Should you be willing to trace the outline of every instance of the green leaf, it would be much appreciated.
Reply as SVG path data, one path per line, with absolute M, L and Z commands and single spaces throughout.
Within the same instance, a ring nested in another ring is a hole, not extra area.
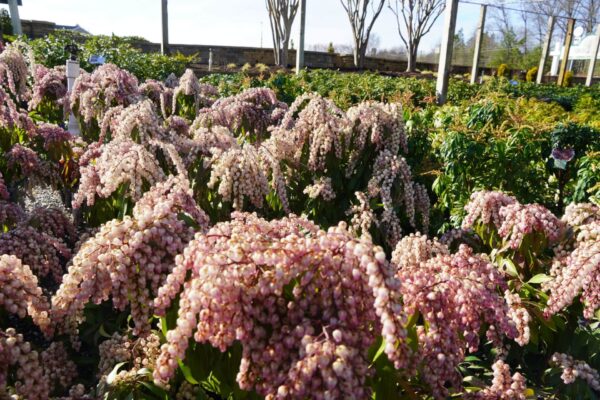
M 161 318 L 160 316 L 160 322 L 161 330 L 164 336 L 166 337 L 166 335 L 169 329 L 168 328 L 167 320 L 166 316 L 162 316 Z
M 501 265 L 506 273 L 511 276 L 516 277 L 518 276 L 518 270 L 514 263 L 511 259 L 507 258 L 504 258 Z
M 163 400 L 168 400 L 169 398 L 168 394 L 166 391 L 159 387 L 151 383 L 147 382 L 141 382 L 141 384 L 160 399 Z
M 533 284 L 538 284 L 547 282 L 553 280 L 553 278 L 545 274 L 541 273 L 532 277 L 528 282 L 528 283 Z
M 104 327 L 104 324 L 101 324 L 98 330 L 99 335 L 106 338 L 111 338 L 111 334 L 110 336 L 106 331 Z
M 122 362 L 117 364 L 116 364 L 112 370 L 107 377 L 107 381 L 106 379 L 107 384 L 111 385 L 114 381 L 119 370 L 123 365 L 127 364 L 127 362 Z
M 193 376 L 190 368 L 186 365 L 180 360 L 178 360 L 178 363 L 181 370 L 187 382 L 193 385 L 198 385 L 199 383 Z
M 372 364 L 375 363 L 384 352 L 385 350 L 386 342 L 382 337 L 381 339 L 381 343 L 372 360 Z

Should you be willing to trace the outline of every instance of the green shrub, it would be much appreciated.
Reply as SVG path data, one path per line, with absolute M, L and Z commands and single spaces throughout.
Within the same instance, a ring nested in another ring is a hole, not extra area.
M 501 64 L 500 64 L 497 70 L 497 76 L 500 77 L 506 77 L 506 76 L 508 72 L 508 68 L 507 64 L 503 64 L 505 63 Z
M 96 36 L 80 34 L 80 33 L 62 30 L 54 32 L 43 38 L 31 40 L 30 44 L 33 50 L 36 61 L 49 67 L 64 65 L 70 54 L 64 49 L 66 45 L 76 43 L 81 51 L 79 57 L 81 67 L 85 70 L 90 71 L 95 67 L 88 62 L 90 55 L 101 55 L 105 57 L 107 63 L 112 63 L 131 72 L 142 81 L 146 79 L 165 79 L 171 72 L 181 76 L 185 69 L 196 57 L 177 54 L 168 56 L 157 53 L 144 53 L 134 45 L 145 39 L 134 37 L 121 37 L 113 35 L 109 36 L 102 35 Z
M 531 67 L 527 72 L 526 77 L 526 81 L 529 82 L 534 82 L 536 79 L 538 71 L 538 67 Z
M 571 87 L 573 82 L 573 79 L 574 75 L 572 71 L 567 71 L 565 74 L 562 84 L 562 86 L 567 87 Z
M 3 8 L 0 12 L 0 29 L 3 35 L 12 35 L 13 33 L 12 22 L 9 14 L 7 10 Z

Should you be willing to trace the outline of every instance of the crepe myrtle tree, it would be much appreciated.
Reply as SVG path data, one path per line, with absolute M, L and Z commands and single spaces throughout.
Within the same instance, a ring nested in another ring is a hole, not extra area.
M 298 10 L 300 1 L 298 0 L 266 0 L 266 5 L 269 16 L 274 47 L 275 64 L 284 67 L 288 65 L 288 50 L 293 22 Z
M 352 29 L 354 45 L 354 65 L 361 70 L 364 66 L 364 60 L 368 45 L 370 34 L 375 22 L 381 13 L 386 0 L 340 0 L 348 16 Z
M 416 68 L 416 61 L 418 48 L 422 39 L 431 29 L 431 28 L 444 9 L 445 5 L 445 0 L 388 0 L 388 7 L 392 12 L 396 19 L 398 33 L 406 48 L 408 61 L 407 68 L 407 72 L 414 72 Z

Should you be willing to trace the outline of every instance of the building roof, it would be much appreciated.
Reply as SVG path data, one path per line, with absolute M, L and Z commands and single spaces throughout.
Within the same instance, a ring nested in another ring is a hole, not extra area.
M 90 34 L 90 33 L 79 25 L 77 24 L 73 26 L 71 25 L 58 25 L 57 23 L 56 28 L 57 29 L 62 29 L 69 30 L 77 32 L 84 34 Z

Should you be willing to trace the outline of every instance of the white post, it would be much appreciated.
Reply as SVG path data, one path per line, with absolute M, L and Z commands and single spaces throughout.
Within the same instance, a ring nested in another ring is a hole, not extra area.
M 18 35 L 22 35 L 22 27 L 18 9 L 18 5 L 17 0 L 8 0 L 9 9 L 10 13 L 11 21 L 13 29 L 13 34 Z
M 296 59 L 296 74 L 300 74 L 301 71 L 304 67 L 304 58 L 305 36 L 305 30 L 306 8 L 306 0 L 300 0 L 300 20 L 299 35 L 297 52 Z
M 541 84 L 542 82 L 545 66 L 549 51 L 550 47 L 553 30 L 555 22 L 555 16 L 550 16 L 548 20 L 547 31 L 543 47 L 537 74 L 536 81 L 537 84 Z M 552 67 L 556 71 L 558 71 L 558 64 L 555 69 L 554 68 L 554 58 L 553 60 Z
M 552 58 L 551 71 L 549 75 L 554 76 L 558 75 L 558 71 L 560 62 L 560 58 L 561 46 L 558 42 L 555 46 L 555 50 L 556 56 L 555 54 Z
M 476 38 L 474 54 L 471 76 L 470 83 L 475 85 L 479 69 L 479 65 L 481 48 L 484 34 L 485 21 L 487 9 L 487 5 L 481 5 L 480 12 L 480 16 L 478 28 L 476 34 Z
M 75 80 L 79 75 L 80 70 L 80 66 L 78 61 L 71 60 L 67 60 L 66 65 L 66 70 L 68 90 L 68 96 L 69 96 L 73 88 Z M 80 131 L 78 122 L 72 111 L 69 116 L 68 131 L 73 134 L 78 136 L 80 135 Z
M 162 32 L 161 52 L 164 56 L 164 54 L 169 54 L 169 43 L 168 20 L 168 0 L 161 0 L 161 10 Z
M 453 44 L 456 22 L 458 5 L 459 1 L 457 0 L 446 0 L 444 26 L 439 62 L 436 90 L 437 103 L 441 105 L 446 101 L 451 64 L 452 60 Z
M 208 71 L 210 72 L 212 71 L 213 63 L 213 52 L 211 47 L 209 50 Z
M 598 55 L 600 44 L 600 24 L 598 24 L 596 28 L 596 35 L 592 49 L 588 69 L 585 85 L 587 86 L 591 86 L 594 72 Z

